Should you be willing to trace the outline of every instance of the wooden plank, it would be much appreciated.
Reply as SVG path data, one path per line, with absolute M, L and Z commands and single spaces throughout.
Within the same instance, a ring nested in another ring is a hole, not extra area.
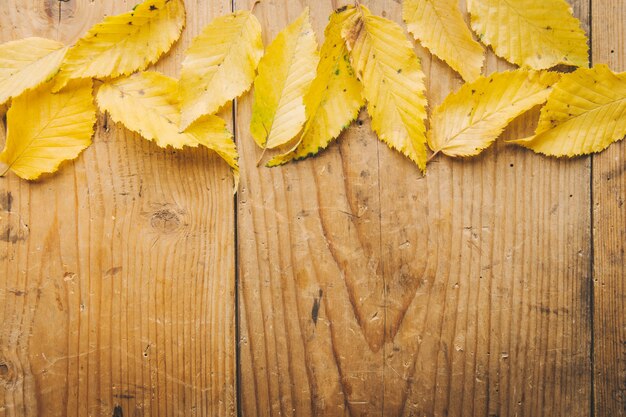
M 248 133 L 252 98 L 240 99 L 236 115 L 244 175 L 238 201 L 240 295 L 241 397 L 244 416 L 295 415 L 404 415 L 409 416 L 470 415 L 482 416 L 545 415 L 588 416 L 590 409 L 591 392 L 590 375 L 590 165 L 588 160 L 561 161 L 539 157 L 520 149 L 500 144 L 480 157 L 465 161 L 438 158 L 424 178 L 408 160 L 376 141 L 364 112 L 339 142 L 318 157 L 277 169 L 253 168 L 260 154 Z M 255 9 L 265 29 L 266 44 L 308 4 L 316 31 L 320 36 L 331 9 L 346 3 L 320 0 L 282 3 L 263 2 Z M 435 105 L 460 84 L 459 77 L 422 49 L 417 48 L 428 76 L 429 100 Z M 400 2 L 379 0 L 366 3 L 374 12 L 400 22 Z M 519 119 L 508 131 L 507 138 L 530 133 L 537 113 Z M 588 2 L 574 1 L 575 13 L 587 24 Z M 487 71 L 509 68 L 490 54 Z M 239 2 L 238 8 L 249 8 L 251 2 Z
M 595 417 L 626 417 L 626 233 L 626 145 L 623 140 L 601 154 L 593 157 L 593 244 L 594 250 L 593 265 L 594 287 L 594 344 L 593 348 Z M 606 63 L 615 71 L 626 71 L 626 3 L 621 0 L 592 0 L 592 12 L 593 24 L 592 48 L 594 64 Z
M 235 363 L 234 212 L 231 175 L 225 163 L 205 150 L 165 151 L 101 117 L 95 143 L 75 162 L 64 165 L 58 174 L 30 184 L 11 175 L 0 179 L 0 411 L 0 416 L 177 416 L 223 416 L 236 414 Z M 40 0 L 3 0 L 0 4 L 0 41 L 36 35 L 72 42 L 104 16 L 129 11 L 138 1 Z M 184 38 L 157 68 L 171 75 L 176 75 L 185 46 L 213 16 L 231 11 L 230 1 L 186 0 L 188 19 Z

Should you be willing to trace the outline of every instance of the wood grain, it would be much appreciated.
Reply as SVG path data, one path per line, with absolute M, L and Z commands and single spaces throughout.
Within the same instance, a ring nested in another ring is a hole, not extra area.
M 223 416 L 236 414 L 235 361 L 234 213 L 231 175 L 225 163 L 205 150 L 165 151 L 117 126 L 101 115 L 94 144 L 76 162 L 65 164 L 58 174 L 30 184 L 11 175 L 0 180 L 0 416 Z M 137 2 L 130 0 L 3 0 L 0 4 L 0 38 L 2 42 L 29 36 L 44 36 L 70 43 L 105 16 L 130 10 Z M 184 38 L 157 68 L 172 76 L 177 73 L 184 47 L 212 17 L 231 11 L 230 1 L 187 0 L 188 20 Z
M 365 112 L 338 142 L 318 157 L 277 169 L 253 168 L 260 153 L 247 133 L 252 97 L 240 99 L 236 116 L 243 171 L 238 207 L 241 408 L 245 416 L 295 415 L 476 416 L 588 416 L 591 409 L 590 160 L 563 161 L 548 159 L 500 143 L 478 158 L 461 161 L 437 158 L 424 178 L 408 160 L 375 139 Z M 316 32 L 321 35 L 330 10 L 344 5 L 343 1 L 262 2 L 255 10 L 265 29 L 266 44 L 308 4 Z M 428 77 L 429 103 L 436 104 L 461 83 L 460 77 L 420 47 L 416 47 Z M 373 12 L 400 22 L 400 1 L 382 0 L 366 2 Z M 531 132 L 537 112 L 517 120 L 504 136 L 520 137 Z M 587 1 L 574 1 L 575 12 L 587 26 L 589 10 Z M 489 54 L 487 72 L 508 67 Z M 248 8 L 251 2 L 237 3 L 237 8 Z
M 593 240 L 594 250 L 593 265 L 594 287 L 594 344 L 593 348 L 594 372 L 595 417 L 626 417 L 626 224 L 626 145 L 623 140 L 601 154 L 593 157 Z M 626 71 L 626 3 L 621 0 L 592 0 L 592 16 L 593 20 L 592 39 L 593 63 L 606 63 L 615 71 Z
M 375 140 L 365 111 L 339 141 L 316 158 L 275 169 L 255 168 L 260 151 L 248 135 L 252 95 L 239 99 L 235 116 L 243 168 L 235 222 L 229 169 L 218 158 L 202 150 L 164 151 L 100 117 L 94 145 L 73 163 L 65 164 L 58 174 L 30 184 L 11 175 L 0 179 L 0 416 L 233 416 L 237 414 L 235 364 L 235 236 L 237 232 L 239 284 L 239 407 L 243 416 L 401 415 L 408 416 L 626 416 L 625 207 L 624 142 L 593 158 L 558 161 L 500 143 L 477 158 L 460 161 L 437 157 L 424 178 L 408 160 Z M 0 4 L 0 42 L 36 35 L 72 42 L 103 16 L 128 10 L 137 3 L 129 0 L 3 0 Z M 570 0 L 586 29 L 591 25 L 594 63 L 606 62 L 615 70 L 626 70 L 626 5 L 620 0 Z M 267 0 L 256 6 L 267 43 L 308 5 L 319 41 L 329 13 L 348 0 Z M 188 22 L 184 38 L 156 69 L 176 76 L 185 45 L 212 17 L 230 11 L 228 0 L 187 0 Z M 429 101 L 434 106 L 461 83 L 460 77 L 417 45 L 427 78 Z M 375 12 L 400 23 L 400 1 L 372 0 L 365 3 Z M 537 111 L 516 120 L 504 137 L 520 137 L 532 131 Z M 489 52 L 486 72 L 509 68 Z M 250 8 L 253 0 L 237 0 L 236 8 Z

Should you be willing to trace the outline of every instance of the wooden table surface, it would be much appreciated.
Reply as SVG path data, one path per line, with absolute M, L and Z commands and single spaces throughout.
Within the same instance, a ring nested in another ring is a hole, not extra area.
M 568 160 L 547 159 L 500 142 L 481 156 L 463 162 L 439 156 L 424 178 L 410 161 L 374 139 L 366 113 L 330 149 L 315 158 L 278 169 L 255 168 L 259 153 L 248 131 L 252 99 L 248 94 L 223 115 L 232 120 L 242 158 L 242 182 L 234 200 L 229 168 L 205 150 L 164 151 L 100 116 L 94 144 L 80 158 L 44 180 L 28 183 L 12 175 L 0 179 L 0 417 L 145 416 L 520 416 L 609 417 L 626 416 L 626 143 L 622 141 L 598 156 Z M 139 0 L 0 0 L 0 42 L 38 35 L 72 43 L 102 17 L 130 10 Z M 626 71 L 626 0 L 569 0 L 590 36 L 593 63 L 608 63 L 613 70 Z M 320 40 L 329 12 L 346 3 L 338 0 L 265 0 L 254 9 L 263 26 L 266 44 L 307 5 Z M 183 38 L 156 68 L 175 77 L 188 42 L 215 16 L 251 6 L 252 0 L 186 0 L 189 18 Z M 461 83 L 458 75 L 417 45 L 427 77 L 429 103 L 437 104 Z M 401 22 L 399 0 L 365 0 L 374 12 Z M 504 136 L 517 138 L 532 132 L 536 111 L 515 121 Z M 510 68 L 489 51 L 487 72 Z

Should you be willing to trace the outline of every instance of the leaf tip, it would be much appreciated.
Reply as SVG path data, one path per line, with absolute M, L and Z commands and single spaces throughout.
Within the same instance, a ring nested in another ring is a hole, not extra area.
M 268 168 L 273 168 L 278 167 L 284 165 L 292 159 L 287 156 L 289 155 L 280 155 L 274 157 L 264 165 Z
M 51 90 L 51 92 L 55 94 L 58 93 L 66 87 L 70 80 L 69 79 L 61 69 L 55 78 L 54 76 L 53 82 L 53 86 Z

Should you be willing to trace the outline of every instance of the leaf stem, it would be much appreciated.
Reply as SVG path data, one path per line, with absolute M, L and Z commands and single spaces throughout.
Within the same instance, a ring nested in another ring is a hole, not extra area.
M 256 167 L 259 167 L 268 148 L 265 146 L 258 160 L 257 159 Z
M 250 11 L 251 15 L 254 11 L 256 6 L 261 3 L 261 0 L 255 0 L 255 1 L 251 7 Z
M 429 163 L 439 154 L 440 150 L 438 150 L 434 152 L 428 157 L 427 161 L 427 165 Z

